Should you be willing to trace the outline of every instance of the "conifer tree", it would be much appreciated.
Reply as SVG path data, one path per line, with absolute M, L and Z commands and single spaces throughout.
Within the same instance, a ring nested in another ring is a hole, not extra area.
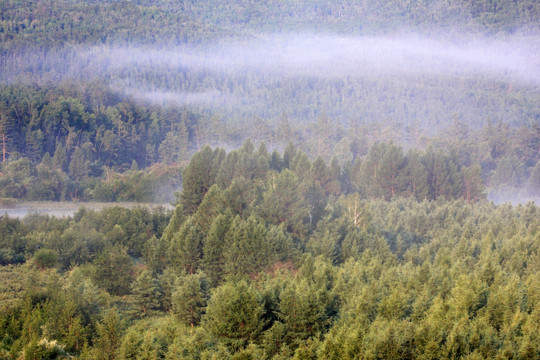
M 105 289 L 112 294 L 117 295 L 124 295 L 129 293 L 131 284 L 134 278 L 132 261 L 130 257 L 127 253 L 127 248 L 119 245 L 108 246 L 104 251 L 99 254 L 94 262 L 96 269 L 94 277 L 97 285 Z
M 197 211 L 193 216 L 193 220 L 199 227 L 204 234 L 207 233 L 214 219 L 225 210 L 225 197 L 222 190 L 215 184 L 210 187 L 210 188 L 206 194 Z
M 179 278 L 175 285 L 175 289 L 172 294 L 172 308 L 174 313 L 183 323 L 192 327 L 199 324 L 205 311 L 209 297 L 209 286 L 207 278 L 204 274 L 199 272 L 199 273 Z
M 254 274 L 262 270 L 267 265 L 269 260 L 267 255 L 269 251 L 266 239 L 266 228 L 256 217 L 252 215 L 247 220 L 243 220 L 238 216 L 234 219 L 229 230 L 226 235 L 224 254 L 225 261 L 224 268 L 226 274 L 242 276 L 247 275 Z
M 175 208 L 172 216 L 168 224 L 163 233 L 162 238 L 166 244 L 170 244 L 174 236 L 180 229 L 186 218 L 184 214 L 184 209 L 181 204 L 177 204 Z
M 170 263 L 178 269 L 185 271 L 190 274 L 194 274 L 197 270 L 199 268 L 202 257 L 203 235 L 199 227 L 198 227 L 190 217 L 186 222 L 184 222 L 179 231 L 173 236 L 169 250 Z
M 64 171 L 66 165 L 67 157 L 65 150 L 61 143 L 59 143 L 56 147 L 52 160 L 53 169 L 56 170 Z
M 94 341 L 94 352 L 93 357 L 97 360 L 112 360 L 116 359 L 116 353 L 121 343 L 121 325 L 120 320 L 115 309 L 109 309 L 104 315 L 102 321 L 99 322 L 96 327 L 96 337 Z
M 72 180 L 79 182 L 83 180 L 87 177 L 89 173 L 89 169 L 84 153 L 81 148 L 77 148 L 74 152 L 71 160 L 69 164 L 69 175 Z
M 221 281 L 224 273 L 224 267 L 225 261 L 224 252 L 226 248 L 225 241 L 227 234 L 229 230 L 232 216 L 231 216 L 230 212 L 217 216 L 213 222 L 209 230 L 206 238 L 204 244 L 203 252 L 202 267 L 207 275 L 211 284 L 214 286 L 218 285 Z
M 163 236 L 158 238 L 154 235 L 144 244 L 143 255 L 144 259 L 146 263 L 155 275 L 162 273 L 168 265 L 168 259 L 167 255 L 169 244 L 165 240 Z
M 209 301 L 206 314 L 203 321 L 204 328 L 217 340 L 226 344 L 234 351 L 243 348 L 250 342 L 258 339 L 265 324 L 260 320 L 264 312 L 258 291 L 252 286 L 248 285 L 246 281 L 243 280 L 239 282 L 228 282 L 216 289 Z
M 152 314 L 160 308 L 160 304 L 161 290 L 157 279 L 153 278 L 151 272 L 147 270 L 144 270 L 131 285 L 131 292 L 134 298 L 134 312 L 137 317 L 144 317 Z
M 224 156 L 224 153 L 218 149 L 214 151 L 207 145 L 193 156 L 189 164 L 185 169 L 183 173 L 183 190 L 180 197 L 185 214 L 190 215 L 196 212 L 199 205 L 202 201 L 206 193 L 215 182 L 216 176 Z

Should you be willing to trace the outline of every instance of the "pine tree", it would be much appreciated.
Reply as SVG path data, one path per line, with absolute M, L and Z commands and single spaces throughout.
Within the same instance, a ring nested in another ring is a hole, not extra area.
M 214 219 L 225 210 L 225 197 L 222 190 L 215 184 L 210 187 L 210 188 L 206 194 L 197 211 L 193 216 L 193 220 L 199 227 L 204 234 L 207 233 Z
M 205 311 L 209 297 L 209 285 L 206 276 L 202 273 L 196 273 L 198 274 L 188 275 L 178 279 L 172 294 L 172 309 L 175 314 L 183 323 L 192 327 L 199 324 Z
M 262 194 L 264 198 L 258 209 L 260 217 L 276 225 L 283 223 L 285 224 L 287 231 L 298 237 L 304 236 L 306 232 L 306 228 L 309 223 L 309 206 L 303 196 L 299 188 L 299 182 L 298 178 L 292 171 L 285 169 L 280 174 L 272 173 L 268 173 L 267 187 L 269 190 Z
M 152 313 L 160 308 L 160 304 L 161 290 L 157 279 L 153 278 L 151 272 L 147 270 L 144 270 L 131 285 L 131 293 L 133 294 L 134 304 L 134 312 L 137 317 L 142 317 L 152 315 Z
M 84 153 L 81 148 L 77 148 L 73 154 L 72 158 L 69 164 L 69 175 L 71 179 L 77 182 L 81 182 L 83 180 L 88 176 L 89 172 L 89 166 L 86 160 Z
M 195 274 L 198 268 L 199 268 L 202 256 L 202 247 L 203 235 L 199 227 L 198 227 L 190 217 L 181 227 L 178 233 L 176 233 L 172 239 L 169 251 L 169 256 L 171 264 L 177 268 L 185 271 L 190 274 Z
M 142 341 L 142 337 L 140 332 L 132 328 L 130 328 L 123 337 L 118 349 L 118 360 L 123 360 L 140 359 L 140 348 Z
M 96 325 L 96 337 L 94 341 L 94 358 L 97 360 L 112 360 L 116 359 L 116 352 L 121 343 L 121 327 L 120 320 L 115 309 L 110 308 L 104 315 L 103 320 Z
M 112 294 L 117 295 L 124 295 L 129 293 L 131 284 L 134 278 L 132 261 L 130 257 L 127 253 L 127 248 L 117 245 L 107 247 L 104 251 L 99 254 L 94 262 L 96 269 L 94 277 L 97 285 L 105 289 Z
M 226 235 L 230 227 L 232 217 L 229 213 L 217 216 L 211 226 L 204 243 L 202 266 L 210 281 L 213 286 L 217 285 L 221 282 L 224 272 L 224 268 L 225 260 L 224 255 Z
M 265 324 L 261 320 L 264 310 L 259 298 L 259 293 L 254 287 L 249 285 L 245 280 L 238 282 L 228 282 L 216 289 L 209 302 L 203 322 L 205 329 L 217 339 L 229 346 L 234 351 L 238 350 L 246 346 L 250 342 L 258 339 Z
M 407 188 L 406 193 L 418 200 L 422 200 L 428 197 L 429 190 L 427 180 L 427 173 L 420 154 L 418 151 L 413 151 L 413 150 L 408 153 L 407 158 L 407 164 L 404 170 L 404 179 L 406 183 Z
M 65 169 L 66 164 L 67 160 L 67 156 L 65 151 L 64 148 L 60 142 L 56 147 L 52 160 L 52 165 L 53 165 L 52 169 L 57 170 L 64 171 Z
M 254 216 L 250 216 L 246 221 L 237 216 L 232 223 L 230 228 L 226 235 L 224 254 L 225 263 L 224 268 L 226 274 L 241 276 L 254 274 L 264 269 L 268 264 L 268 255 L 269 251 L 266 239 L 266 227 Z
M 172 216 L 168 224 L 163 233 L 162 238 L 165 244 L 170 244 L 174 236 L 180 229 L 186 218 L 184 214 L 184 209 L 182 205 L 178 204 L 175 208 Z
M 478 165 L 470 167 L 464 168 L 462 169 L 463 177 L 463 197 L 468 201 L 476 201 L 481 199 L 485 197 L 484 192 L 484 186 L 481 175 L 481 167 Z
M 224 157 L 224 153 L 217 148 L 214 152 L 209 146 L 205 146 L 202 150 L 196 153 L 192 158 L 189 164 L 185 169 L 183 173 L 183 191 L 180 196 L 181 201 L 185 214 L 189 215 L 195 213 L 199 205 L 202 201 L 206 193 L 215 182 L 216 176 Z
M 170 245 L 165 241 L 164 237 L 157 238 L 154 234 L 144 245 L 143 255 L 145 262 L 155 275 L 162 273 L 168 265 L 168 261 L 167 252 Z

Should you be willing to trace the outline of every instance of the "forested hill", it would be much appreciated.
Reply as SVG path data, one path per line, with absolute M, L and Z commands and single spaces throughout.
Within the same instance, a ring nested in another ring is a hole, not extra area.
M 540 6 L 537 1 L 529 0 L 468 1 L 464 0 L 442 1 L 338 1 L 272 1 L 264 2 L 192 0 L 176 1 L 163 0 L 113 1 L 55 1 L 7 0 L 0 4 L 1 21 L 0 30 L 3 50 L 32 45 L 44 47 L 72 44 L 151 43 L 177 43 L 202 42 L 220 36 L 257 31 L 298 30 L 316 26 L 320 29 L 332 29 L 349 33 L 364 33 L 413 28 L 417 31 L 429 32 L 433 29 L 483 33 L 511 33 L 526 30 L 539 31 Z
M 506 200 L 521 192 L 526 198 L 530 193 L 523 190 L 535 177 L 540 139 L 539 4 L 535 1 L 485 1 L 375 2 L 275 1 L 267 2 L 215 1 L 6 1 L 0 2 L 0 140 L 1 154 L 0 197 L 29 199 L 138 200 L 172 200 L 173 189 L 180 189 L 180 174 L 190 157 L 205 144 L 233 149 L 242 145 L 246 139 L 265 142 L 269 149 L 283 151 L 291 141 L 312 160 L 320 156 L 329 164 L 334 155 L 344 168 L 359 156 L 364 158 L 375 144 L 392 142 L 406 153 L 409 149 L 453 151 L 464 167 L 480 166 L 483 182 L 494 199 Z

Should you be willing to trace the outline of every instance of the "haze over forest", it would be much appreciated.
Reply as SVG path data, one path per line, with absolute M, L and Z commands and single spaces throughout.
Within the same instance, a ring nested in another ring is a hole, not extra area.
M 490 124 L 518 129 L 525 126 L 535 135 L 540 116 L 540 83 L 538 5 L 534 2 L 482 4 L 432 2 L 424 8 L 417 3 L 392 2 L 383 7 L 375 3 L 303 3 L 285 2 L 253 5 L 248 12 L 240 2 L 133 2 L 127 3 L 25 2 L 26 9 L 19 8 L 16 1 L 3 3 L 1 80 L 5 90 L 45 91 L 57 89 L 54 98 L 77 99 L 95 121 L 85 138 L 72 118 L 57 135 L 49 134 L 43 120 L 30 120 L 32 110 L 42 117 L 45 104 L 29 104 L 28 118 L 16 126 L 8 124 L 8 152 L 26 154 L 35 164 L 47 151 L 52 157 L 59 143 L 66 147 L 69 159 L 85 142 L 97 145 L 96 130 L 118 139 L 108 149 L 125 153 L 108 160 L 95 149 L 83 159 L 95 168 L 94 177 L 102 165 L 130 167 L 135 159 L 138 168 L 146 168 L 156 162 L 175 163 L 184 162 L 205 143 L 236 148 L 246 139 L 266 142 L 271 149 L 283 149 L 292 140 L 311 156 L 337 157 L 343 162 L 351 159 L 343 150 L 356 137 L 369 147 L 378 141 L 393 141 L 405 149 L 432 146 L 461 125 L 473 131 L 470 141 L 482 141 L 476 133 Z M 111 126 L 112 120 L 103 119 L 103 111 L 124 101 L 148 113 L 135 115 L 137 144 L 130 144 L 118 150 L 120 130 Z M 514 195 L 527 181 L 536 160 L 527 158 L 523 167 L 512 160 L 517 179 L 502 194 L 491 196 L 498 201 L 518 198 Z M 465 165 L 483 161 L 483 179 L 492 188 L 491 176 L 501 158 L 521 155 L 506 151 L 489 159 L 478 153 L 477 161 L 465 161 Z M 313 136 L 322 121 L 330 127 L 324 148 Z M 190 111 L 191 120 L 178 123 L 163 112 Z M 158 134 L 148 135 L 153 110 L 158 109 Z M 175 156 L 158 152 L 168 135 Z M 8 114 L 15 97 L 4 95 L 3 114 Z M 186 127 L 186 140 L 178 139 L 179 127 Z M 76 144 L 68 144 L 69 132 L 77 136 Z M 168 195 L 176 185 L 169 184 L 163 188 Z M 65 198 L 57 193 L 47 199 Z M 155 196 L 156 201 L 171 197 Z

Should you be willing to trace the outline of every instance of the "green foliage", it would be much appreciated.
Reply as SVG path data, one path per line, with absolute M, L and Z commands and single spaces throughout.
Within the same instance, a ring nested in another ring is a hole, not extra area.
M 174 313 L 179 319 L 183 323 L 192 327 L 199 324 L 205 312 L 209 295 L 209 285 L 206 276 L 202 273 L 196 273 L 198 274 L 189 275 L 179 278 L 175 285 L 175 289 L 172 294 L 172 309 Z
M 231 225 L 231 216 L 229 212 L 218 216 L 213 222 L 209 230 L 204 243 L 203 252 L 202 266 L 210 281 L 214 286 L 220 283 L 224 274 L 225 268 L 225 259 L 223 255 L 226 248 L 226 237 Z
M 183 190 L 180 196 L 181 203 L 184 209 L 185 214 L 190 215 L 196 212 L 199 205 L 202 201 L 206 193 L 215 182 L 216 175 L 224 156 L 224 152 L 217 149 L 213 151 L 209 146 L 205 146 L 203 149 L 195 154 L 186 168 L 183 173 Z
M 94 340 L 95 345 L 94 347 L 93 358 L 101 360 L 111 360 L 116 359 L 116 353 L 121 344 L 122 339 L 121 330 L 121 323 L 115 309 L 109 309 L 104 315 L 102 320 L 97 324 L 96 331 L 96 337 Z
M 144 269 L 131 285 L 131 292 L 134 298 L 134 315 L 140 317 L 148 316 L 151 315 L 160 308 L 161 291 L 158 280 L 152 277 L 151 271 L 145 270 Z
M 0 216 L 0 359 L 396 359 L 493 358 L 532 359 L 540 357 L 540 226 L 538 206 L 493 205 L 484 198 L 502 201 L 520 196 L 538 199 L 540 188 L 538 89 L 525 83 L 494 81 L 491 76 L 464 77 L 429 75 L 412 80 L 408 75 L 345 77 L 283 76 L 248 69 L 244 76 L 231 77 L 215 71 L 154 63 L 151 70 L 124 71 L 122 65 L 100 62 L 100 51 L 143 45 L 142 50 L 194 45 L 203 53 L 222 38 L 251 39 L 256 33 L 315 28 L 345 34 L 380 35 L 408 27 L 429 35 L 434 26 L 451 37 L 456 28 L 475 37 L 493 33 L 496 40 L 514 33 L 534 37 L 538 31 L 539 3 L 533 0 L 465 1 L 280 2 L 210 1 L 0 1 L 0 199 L 134 201 L 173 201 L 173 192 L 181 188 L 174 213 L 116 207 L 99 212 L 83 210 L 68 218 L 33 215 L 21 220 Z M 148 82 L 154 91 L 188 94 L 214 89 L 227 99 L 222 106 L 155 104 L 117 88 L 135 88 L 143 94 Z M 213 148 L 221 143 L 237 150 Z M 251 141 L 264 141 L 257 149 Z
M 203 239 L 203 235 L 199 227 L 189 218 L 186 222 L 184 222 L 179 230 L 172 239 L 169 250 L 169 258 L 172 266 L 181 271 L 185 271 L 190 274 L 194 274 L 200 266 L 202 255 Z
M 58 254 L 54 250 L 46 249 L 41 249 L 34 254 L 33 261 L 36 266 L 41 269 L 52 268 L 57 265 L 58 258 Z
M 127 248 L 118 245 L 108 247 L 97 256 L 94 262 L 96 268 L 94 278 L 97 285 L 114 295 L 124 295 L 129 293 L 131 285 L 134 279 L 134 272 L 132 260 L 127 253 Z
M 263 309 L 259 295 L 256 289 L 243 280 L 239 282 L 226 283 L 216 289 L 209 301 L 206 314 L 204 318 L 204 326 L 207 331 L 219 341 L 225 343 L 234 351 L 244 348 L 250 341 L 254 341 L 259 337 L 264 325 L 261 320 Z
M 225 274 L 236 276 L 251 275 L 255 275 L 266 267 L 272 259 L 268 257 L 270 250 L 268 246 L 267 233 L 265 226 L 261 221 L 254 216 L 249 217 L 246 221 L 237 215 L 232 222 L 228 231 L 225 237 L 225 242 L 223 251 L 224 263 L 224 270 Z
M 36 340 L 33 341 L 25 347 L 23 351 L 23 355 L 24 359 L 32 360 L 63 359 L 67 359 L 68 357 L 65 352 L 63 348 L 56 343 L 56 341 L 48 341 L 47 339 L 43 339 L 38 341 Z

